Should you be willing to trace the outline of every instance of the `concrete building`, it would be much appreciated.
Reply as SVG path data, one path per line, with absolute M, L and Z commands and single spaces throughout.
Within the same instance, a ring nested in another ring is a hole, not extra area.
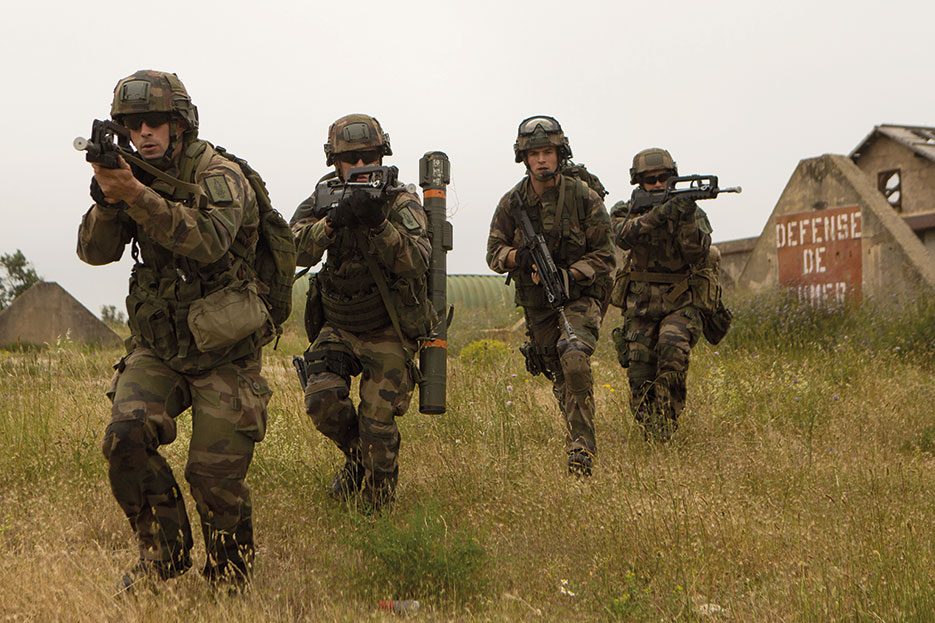
M 754 292 L 781 286 L 795 288 L 801 296 L 818 301 L 918 293 L 920 289 L 935 290 L 935 127 L 882 125 L 875 127 L 847 157 L 829 154 L 800 161 L 759 237 L 721 242 L 723 284 L 726 288 Z
M 119 336 L 59 285 L 53 282 L 38 282 L 15 299 L 10 306 L 0 312 L 0 344 L 30 343 L 35 344 L 54 343 L 57 339 L 67 337 L 73 342 L 109 346 L 119 344 L 121 340 Z
M 789 181 L 754 247 L 737 283 L 739 289 L 756 292 L 781 287 L 795 288 L 800 296 L 816 302 L 858 299 L 867 296 L 878 298 L 911 297 L 925 291 L 935 292 L 935 261 L 907 222 L 878 188 L 875 181 L 846 156 L 827 154 L 801 161 Z
M 901 216 L 930 252 L 935 253 L 935 128 L 918 126 L 879 125 L 851 152 L 850 157 L 884 196 L 895 212 Z

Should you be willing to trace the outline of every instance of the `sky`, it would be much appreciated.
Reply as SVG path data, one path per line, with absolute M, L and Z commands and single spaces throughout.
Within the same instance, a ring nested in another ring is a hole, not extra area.
M 70 144 L 77 135 L 88 136 L 93 118 L 107 118 L 115 83 L 144 67 L 178 73 L 200 111 L 200 136 L 248 160 L 266 179 L 275 206 L 288 219 L 327 169 L 322 148 L 329 125 L 340 116 L 358 111 L 377 117 L 390 137 L 401 181 L 418 183 L 418 159 L 428 151 L 444 150 L 452 162 L 447 211 L 454 230 L 454 248 L 447 257 L 449 273 L 490 273 L 485 262 L 487 231 L 496 202 L 524 175 L 523 165 L 514 164 L 512 147 L 520 120 L 538 113 L 557 117 L 568 136 L 576 162 L 585 163 L 610 191 L 606 206 L 629 197 L 631 156 L 645 147 L 662 146 L 672 152 L 681 173 L 717 174 L 722 186 L 742 185 L 744 193 L 702 203 L 714 228 L 714 242 L 759 235 L 798 161 L 826 153 L 849 154 L 876 125 L 886 123 L 935 126 L 935 1 L 795 0 L 756 3 L 745 0 L 642 2 L 583 0 L 432 2 L 417 0 L 328 2 L 168 0 L 162 2 L 13 0 L 5 5 L 0 31 L 2 134 L 6 148 L 0 150 L 4 217 L 0 232 L 0 255 L 20 249 L 44 279 L 58 282 L 96 315 L 104 304 L 123 308 L 131 259 L 99 268 L 82 264 L 75 252 L 77 228 L 91 202 L 88 195 L 91 168 Z

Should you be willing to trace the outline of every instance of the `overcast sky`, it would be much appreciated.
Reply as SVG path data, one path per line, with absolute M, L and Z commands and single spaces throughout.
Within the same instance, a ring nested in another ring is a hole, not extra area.
M 389 134 L 402 181 L 417 183 L 419 156 L 434 149 L 447 152 L 453 169 L 448 208 L 455 235 L 449 273 L 489 273 L 484 260 L 489 222 L 498 199 L 525 173 L 511 152 L 518 122 L 534 114 L 554 115 L 563 125 L 576 159 L 599 176 L 610 192 L 606 205 L 630 196 L 628 170 L 634 152 L 653 145 L 669 148 L 683 173 L 718 174 L 722 186 L 743 185 L 744 192 L 704 203 L 719 241 L 758 235 L 799 160 L 825 153 L 848 154 L 877 123 L 935 125 L 935 1 L 791 0 L 766 3 L 746 0 L 641 2 L 579 0 L 426 2 L 420 0 L 315 2 L 167 1 L 155 2 L 6 2 L 0 29 L 4 149 L 0 150 L 4 218 L 0 233 L 0 254 L 21 249 L 43 278 L 60 283 L 96 314 L 105 303 L 123 308 L 130 260 L 106 267 L 87 267 L 74 254 L 80 215 L 89 207 L 90 167 L 70 145 L 75 135 L 87 136 L 93 118 L 107 118 L 115 82 L 143 67 L 177 72 L 201 112 L 201 136 L 247 159 L 266 178 L 274 204 L 288 219 L 326 169 L 322 148 L 330 122 L 345 114 L 358 111 L 376 116 Z

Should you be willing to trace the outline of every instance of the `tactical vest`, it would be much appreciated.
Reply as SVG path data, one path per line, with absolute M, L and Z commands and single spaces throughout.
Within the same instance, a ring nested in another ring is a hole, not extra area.
M 591 189 L 583 181 L 563 175 L 564 197 L 557 202 L 561 212 L 556 214 L 551 229 L 545 230 L 540 209 L 530 210 L 524 203 L 522 188 L 527 177 L 520 181 L 509 193 L 511 212 L 515 221 L 519 221 L 519 210 L 525 207 L 535 230 L 543 234 L 557 268 L 567 268 L 588 252 L 586 230 L 587 211 Z M 530 274 L 515 270 L 510 274 L 515 283 L 515 305 L 533 308 L 548 308 L 549 304 L 546 299 L 544 289 L 533 281 Z M 610 276 L 600 276 L 592 283 L 585 286 L 573 281 L 569 285 L 569 301 L 588 296 L 603 301 L 609 290 Z
M 391 324 L 391 317 L 374 276 L 364 259 L 365 255 L 372 254 L 367 236 L 356 228 L 340 228 L 334 232 L 335 241 L 329 246 L 327 259 L 317 277 L 323 319 L 332 326 L 357 333 L 378 330 Z M 387 284 L 390 300 L 405 338 L 414 339 L 428 336 L 437 318 L 427 292 L 427 280 L 424 275 L 414 279 L 403 278 L 379 267 Z M 327 190 L 326 183 L 334 176 L 327 176 L 316 188 L 315 215 L 321 219 L 338 199 Z M 386 195 L 388 221 L 397 222 L 396 200 L 399 193 L 391 192 Z
M 665 288 L 664 302 L 672 309 L 691 304 L 706 313 L 714 313 L 720 301 L 721 289 L 719 282 L 719 272 L 720 254 L 713 245 L 703 260 L 694 265 L 688 263 L 682 255 L 676 240 L 676 229 L 679 225 L 674 221 L 668 221 L 665 226 L 651 230 L 645 234 L 649 238 L 627 251 L 625 264 L 617 273 L 614 283 L 610 302 L 616 306 L 626 309 L 626 297 L 634 283 L 642 283 Z
M 268 336 L 257 332 L 229 346 L 203 352 L 196 347 L 188 322 L 189 311 L 193 303 L 228 286 L 235 286 L 253 279 L 249 267 L 253 257 L 239 258 L 228 252 L 212 264 L 203 264 L 172 252 L 153 240 L 137 227 L 134 236 L 132 253 L 136 263 L 132 269 L 129 294 L 126 301 L 131 335 L 162 359 L 171 368 L 184 374 L 204 371 L 238 359 L 255 355 Z M 193 183 L 196 171 L 204 169 L 215 153 L 207 141 L 193 140 L 186 144 L 178 165 L 178 178 L 184 182 Z M 189 191 L 179 189 L 164 181 L 157 179 L 150 182 L 148 186 L 167 199 L 192 205 L 193 197 Z M 256 203 L 243 207 L 254 210 L 253 214 L 244 214 L 243 222 L 257 221 Z M 246 247 L 242 228 L 235 238 Z

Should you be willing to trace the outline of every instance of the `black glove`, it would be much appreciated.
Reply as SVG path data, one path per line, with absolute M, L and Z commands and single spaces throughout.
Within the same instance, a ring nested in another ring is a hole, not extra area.
M 96 178 L 92 176 L 90 187 L 90 195 L 94 202 L 100 206 L 113 209 L 120 209 L 125 207 L 124 202 L 120 201 L 114 203 L 108 202 Z
M 346 204 L 351 211 L 358 222 L 363 226 L 369 228 L 375 228 L 382 224 L 386 217 L 385 201 L 373 197 L 364 191 L 357 189 L 350 196 L 342 200 L 342 204 Z
M 534 261 L 533 261 L 531 249 L 527 247 L 519 247 L 515 255 L 515 259 L 518 269 L 522 272 L 528 274 L 532 274 Z
M 325 217 L 326 223 L 333 229 L 337 229 L 356 225 L 356 219 L 353 213 L 346 203 L 342 200 L 338 205 L 329 209 Z

